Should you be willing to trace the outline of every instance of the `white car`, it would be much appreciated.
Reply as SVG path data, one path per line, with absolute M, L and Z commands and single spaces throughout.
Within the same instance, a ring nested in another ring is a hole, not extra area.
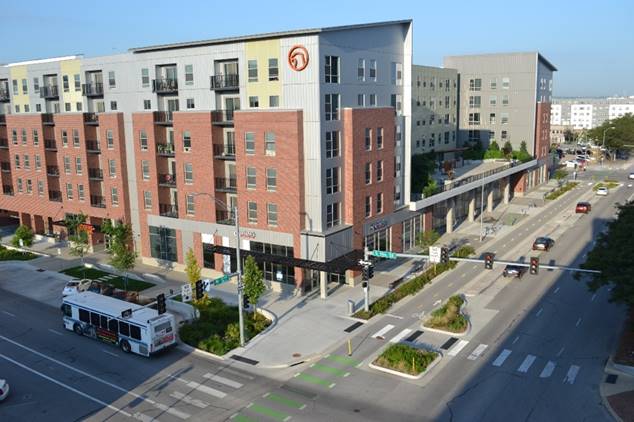
M 630 173 L 628 177 L 630 179 L 634 179 L 634 173 Z
M 74 279 L 69 281 L 68 281 L 66 285 L 63 290 L 62 295 L 64 297 L 72 294 L 76 294 L 87 290 L 93 280 L 87 279 Z
M 9 393 L 10 387 L 9 389 L 9 384 L 5 381 L 7 380 L 0 379 L 0 401 L 2 401 L 6 398 Z
M 569 160 L 565 162 L 567 168 L 574 168 L 580 164 L 575 160 Z
M 597 189 L 596 194 L 600 196 L 607 196 L 609 192 L 607 187 L 601 187 Z

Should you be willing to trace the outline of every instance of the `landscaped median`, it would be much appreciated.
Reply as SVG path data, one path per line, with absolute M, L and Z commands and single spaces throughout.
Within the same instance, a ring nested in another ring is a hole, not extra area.
M 446 264 L 437 264 L 427 270 L 422 274 L 403 284 L 393 291 L 388 293 L 374 302 L 369 307 L 369 311 L 361 310 L 356 313 L 352 316 L 363 319 L 369 319 L 378 314 L 384 313 L 389 310 L 392 305 L 409 295 L 413 295 L 420 291 L 423 287 L 429 283 L 437 276 L 450 269 L 452 269 L 457 265 L 457 261 L 451 261 Z M 464 246 L 457 249 L 453 255 L 455 257 L 466 258 L 475 252 L 473 247 L 469 246 Z
M 604 187 L 608 189 L 614 189 L 618 187 L 619 187 L 619 183 L 616 181 L 606 179 L 604 182 L 600 182 L 594 185 L 592 189 L 595 193 L 598 189 Z
M 448 299 L 446 303 L 441 307 L 433 311 L 430 318 L 422 325 L 426 328 L 450 333 L 451 334 L 464 334 L 469 326 L 468 320 L 462 313 L 462 309 L 465 303 L 465 299 L 457 294 Z
M 554 190 L 551 192 L 545 195 L 545 199 L 549 200 L 553 200 L 556 199 L 565 193 L 575 188 L 579 183 L 577 182 L 568 182 L 563 186 Z
M 441 357 L 439 353 L 431 350 L 421 349 L 405 344 L 393 344 L 383 351 L 369 366 L 374 369 L 411 379 L 420 379 L 435 361 Z
M 84 279 L 89 279 L 97 281 L 102 281 L 103 283 L 112 285 L 114 288 L 123 290 L 127 288 L 127 291 L 134 291 L 136 292 L 144 290 L 154 286 L 154 284 L 147 282 L 130 278 L 127 281 L 127 286 L 123 277 L 114 275 L 94 268 L 79 266 L 59 271 L 62 273 L 75 278 Z
M 38 257 L 38 255 L 28 252 L 12 249 L 10 249 L 0 245 L 0 261 L 22 261 L 34 259 Z

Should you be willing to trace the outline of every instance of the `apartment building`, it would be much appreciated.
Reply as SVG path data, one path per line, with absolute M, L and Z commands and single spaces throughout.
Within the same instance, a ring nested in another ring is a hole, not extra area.
M 576 130 L 585 130 L 594 128 L 602 125 L 605 121 L 623 116 L 628 113 L 634 114 L 634 97 L 616 97 L 594 98 L 557 98 L 553 100 L 553 104 L 551 108 L 551 124 L 557 125 L 570 126 Z

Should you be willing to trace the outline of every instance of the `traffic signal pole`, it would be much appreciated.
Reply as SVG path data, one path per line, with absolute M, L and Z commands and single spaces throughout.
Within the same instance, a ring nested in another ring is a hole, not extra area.
M 367 280 L 366 285 L 364 289 L 364 310 L 369 313 L 369 305 L 370 301 L 369 294 L 370 285 L 369 280 Z M 367 247 L 364 247 L 364 261 L 368 263 L 369 257 L 369 252 Z

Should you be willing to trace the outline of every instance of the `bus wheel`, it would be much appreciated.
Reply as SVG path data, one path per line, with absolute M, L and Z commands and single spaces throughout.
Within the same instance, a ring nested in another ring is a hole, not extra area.
M 81 335 L 83 335 L 83 332 L 81 327 L 80 324 L 76 323 L 73 326 L 73 330 L 76 334 Z
M 128 353 L 132 350 L 131 349 L 129 342 L 127 340 L 123 340 L 120 342 L 120 346 L 123 352 Z

